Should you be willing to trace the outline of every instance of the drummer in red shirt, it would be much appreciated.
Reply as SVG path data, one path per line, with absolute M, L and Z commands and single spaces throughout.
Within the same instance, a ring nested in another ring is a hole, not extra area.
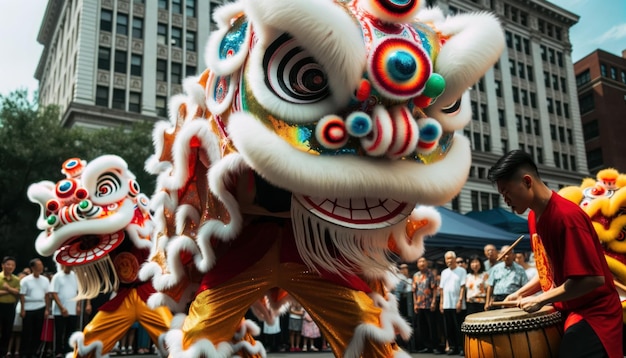
M 538 267 L 539 275 L 513 294 L 507 297 L 506 301 L 517 301 L 518 306 L 528 312 L 534 312 L 549 303 L 562 312 L 565 321 L 564 332 L 560 347 L 560 357 L 597 357 L 622 358 L 622 307 L 599 241 L 590 219 L 579 206 L 563 198 L 547 187 L 541 179 L 536 165 L 530 155 L 520 150 L 514 150 L 502 156 L 489 171 L 489 180 L 494 183 L 507 204 L 519 215 L 530 209 L 529 226 L 533 235 L 533 250 L 539 263 L 545 262 L 545 267 Z M 540 295 L 533 295 L 543 289 Z

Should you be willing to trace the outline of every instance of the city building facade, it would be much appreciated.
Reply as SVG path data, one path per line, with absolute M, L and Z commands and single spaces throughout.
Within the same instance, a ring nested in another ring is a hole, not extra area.
M 94 127 L 130 123 L 139 120 L 154 120 L 167 115 L 167 101 L 172 95 L 182 92 L 182 79 L 205 69 L 203 49 L 212 27 L 211 12 L 223 1 L 173 0 L 50 0 L 41 26 L 38 41 L 45 46 L 36 73 L 42 105 L 54 104 L 61 106 L 63 125 Z M 569 28 L 578 22 L 579 17 L 544 0 L 428 0 L 427 4 L 440 6 L 447 13 L 479 11 L 492 11 L 502 22 L 506 37 L 506 46 L 501 59 L 471 90 L 473 119 L 463 132 L 472 141 L 473 163 L 469 179 L 461 194 L 446 206 L 463 213 L 473 210 L 485 210 L 504 205 L 496 189 L 486 178 L 489 167 L 503 154 L 512 149 L 521 148 L 532 154 L 539 165 L 544 181 L 555 190 L 566 185 L 578 184 L 588 173 L 569 38 Z
M 626 142 L 623 137 L 626 132 L 626 49 L 622 53 L 622 58 L 602 50 L 596 50 L 574 64 L 585 146 L 589 170 L 593 173 L 605 168 L 612 167 L 623 173 L 626 172 Z

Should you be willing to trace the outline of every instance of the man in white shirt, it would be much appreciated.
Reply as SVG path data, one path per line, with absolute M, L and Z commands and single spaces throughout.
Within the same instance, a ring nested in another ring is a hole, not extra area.
M 52 313 L 55 317 L 54 321 L 55 329 L 55 349 L 56 357 L 63 357 L 68 352 L 72 350 L 69 346 L 68 341 L 70 336 L 77 328 L 77 313 L 80 313 L 80 301 L 74 300 L 78 293 L 78 282 L 75 274 L 69 266 L 61 265 L 61 269 L 53 277 L 51 283 L 50 294 L 52 301 Z
M 463 320 L 462 311 L 465 291 L 464 293 L 467 271 L 456 263 L 456 253 L 453 251 L 449 251 L 444 254 L 445 262 L 448 267 L 442 271 L 439 288 L 440 292 L 440 310 L 444 317 L 445 334 L 449 345 L 448 355 L 458 354 L 464 356 L 463 343 L 460 327 Z
M 22 326 L 21 345 L 20 349 L 21 357 L 26 358 L 36 357 L 36 352 L 41 343 L 41 334 L 45 317 L 49 315 L 49 301 L 48 297 L 49 285 L 49 279 L 42 275 L 44 267 L 40 259 L 35 258 L 30 261 L 29 266 L 31 269 L 32 273 L 21 280 L 20 285 L 20 294 L 21 310 L 20 314 L 23 320 Z

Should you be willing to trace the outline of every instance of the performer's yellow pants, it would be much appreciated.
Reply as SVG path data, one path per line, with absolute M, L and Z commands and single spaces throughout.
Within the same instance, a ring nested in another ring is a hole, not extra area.
M 139 296 L 134 288 L 125 299 L 117 310 L 112 312 L 99 311 L 92 320 L 85 328 L 83 332 L 84 336 L 84 344 L 88 345 L 95 341 L 100 341 L 103 345 L 103 354 L 109 352 L 135 322 L 139 322 L 146 330 L 153 342 L 158 342 L 158 337 L 169 329 L 172 318 L 172 313 L 167 307 L 159 307 L 155 309 L 151 309 L 147 305 Z M 76 349 L 73 357 L 79 357 Z M 94 357 L 93 353 L 87 357 Z
M 270 289 L 277 287 L 284 289 L 306 309 L 315 321 L 330 345 L 336 357 L 343 357 L 344 352 L 351 340 L 356 327 L 360 324 L 367 323 L 380 327 L 380 319 L 381 309 L 375 306 L 371 298 L 366 294 L 325 280 L 302 264 L 290 263 L 280 263 L 278 243 L 263 258 L 249 269 L 227 282 L 214 288 L 206 290 L 199 294 L 192 304 L 182 328 L 184 334 L 183 349 L 187 349 L 196 341 L 203 338 L 210 340 L 215 345 L 225 341 L 230 342 L 248 308 Z M 366 338 L 362 358 L 391 358 L 398 345 L 392 342 L 380 343 Z M 379 283 L 375 290 L 384 296 L 384 288 Z M 245 357 L 260 357 L 238 352 Z

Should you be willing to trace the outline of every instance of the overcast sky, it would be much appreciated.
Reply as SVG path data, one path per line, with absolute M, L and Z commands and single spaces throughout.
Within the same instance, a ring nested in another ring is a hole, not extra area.
M 17 89 L 24 88 L 32 92 L 37 89 L 37 81 L 33 78 L 43 47 L 37 41 L 37 36 L 47 2 L 46 0 L 0 0 L 0 94 L 5 95 Z M 590 53 L 599 48 L 619 56 L 626 47 L 626 0 L 549 0 L 553 3 L 580 16 L 579 23 L 571 27 L 570 38 L 573 44 L 573 61 L 575 62 Z

